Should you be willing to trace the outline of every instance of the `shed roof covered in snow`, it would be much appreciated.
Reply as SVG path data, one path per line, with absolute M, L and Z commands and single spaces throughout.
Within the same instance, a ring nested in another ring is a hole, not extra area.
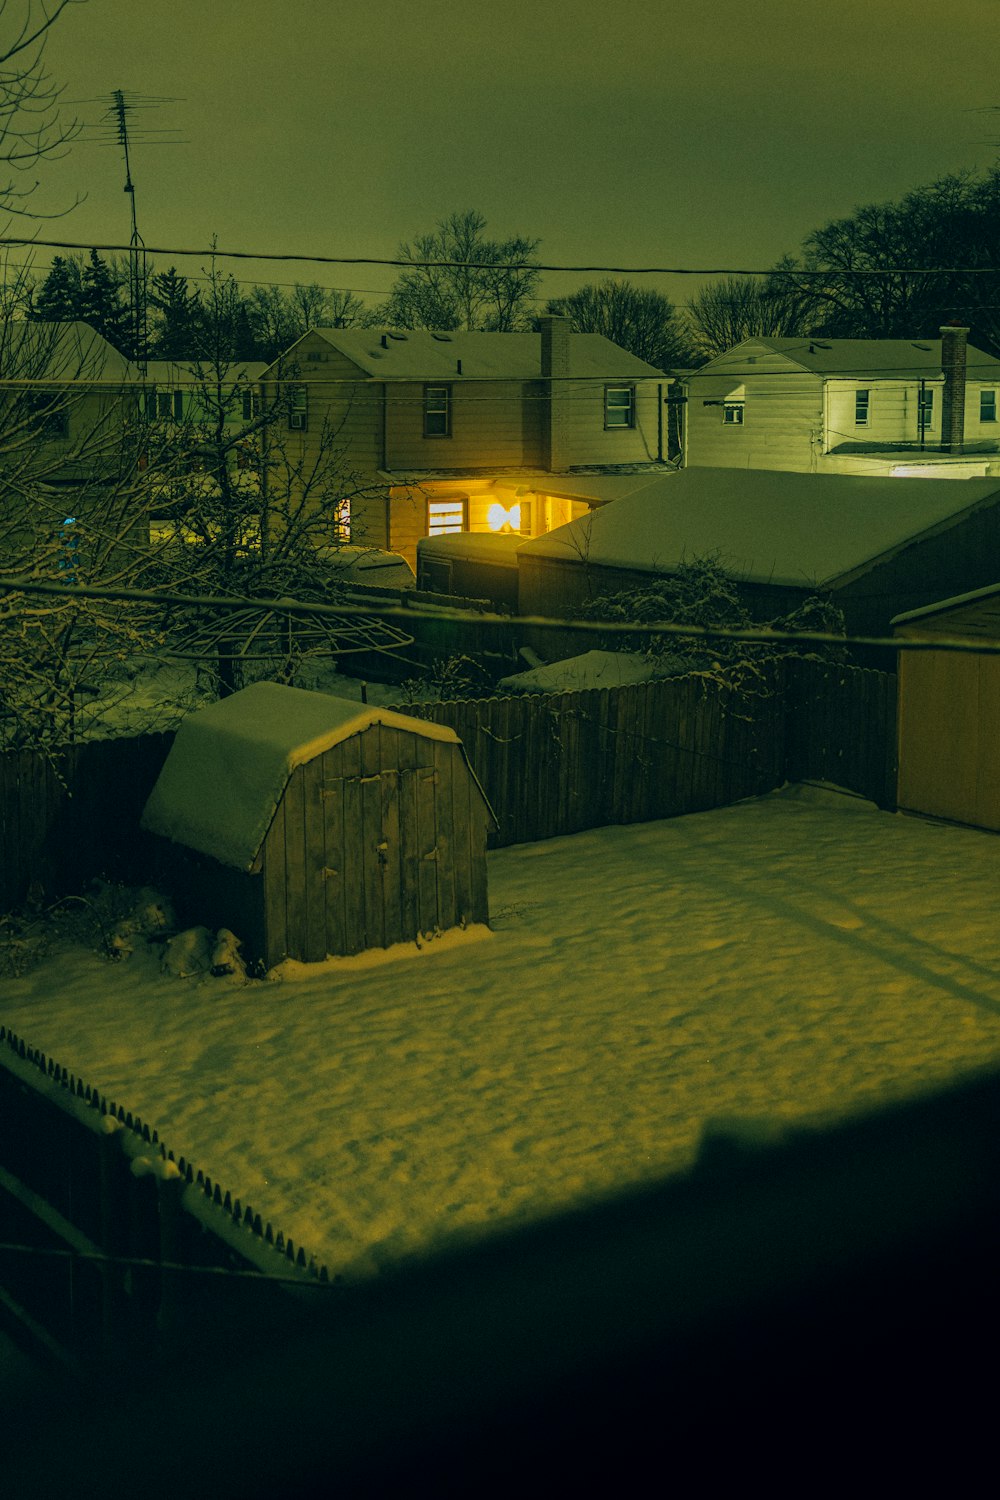
M 374 724 L 382 724 L 441 742 L 460 743 L 454 730 L 380 707 L 262 681 L 185 717 L 143 814 L 142 827 L 244 871 L 252 867 L 293 769 Z
M 555 559 L 616 568 L 662 573 L 696 557 L 717 555 L 725 569 L 748 582 L 797 587 L 832 583 L 979 507 L 1000 502 L 1000 479 L 955 481 L 695 467 L 650 483 L 637 493 L 615 501 L 520 546 L 519 559 Z
M 653 659 L 641 653 L 619 652 L 596 649 L 578 655 L 508 676 L 500 680 L 499 686 L 515 692 L 552 693 L 618 687 L 686 673 L 692 670 L 695 664 L 692 659 L 676 656 Z

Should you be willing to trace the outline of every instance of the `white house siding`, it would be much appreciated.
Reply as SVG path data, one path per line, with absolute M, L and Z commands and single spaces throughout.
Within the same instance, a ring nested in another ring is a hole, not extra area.
M 559 382 L 555 403 L 563 431 L 563 451 L 572 465 L 609 465 L 651 462 L 666 456 L 666 410 L 661 423 L 660 413 L 661 387 L 666 392 L 666 382 L 638 381 L 623 378 Z M 635 421 L 632 427 L 606 429 L 605 424 L 605 390 L 607 386 L 633 386 L 635 390 Z
M 826 450 L 833 451 L 845 445 L 860 443 L 868 445 L 917 444 L 920 438 L 918 418 L 920 382 L 916 380 L 867 379 L 863 376 L 855 376 L 845 380 L 827 380 L 826 385 Z M 925 391 L 933 393 L 931 419 L 925 429 L 924 440 L 929 447 L 940 443 L 943 379 L 924 381 Z M 869 391 L 868 422 L 860 425 L 856 423 L 856 392 L 863 389 Z
M 688 401 L 686 464 L 694 466 L 756 468 L 809 472 L 821 468 L 822 430 L 822 381 L 817 377 L 787 368 L 759 378 L 749 375 L 740 380 L 715 376 L 692 382 Z M 704 406 L 704 401 L 723 402 L 739 384 L 744 387 L 743 424 L 726 424 L 722 404 Z
M 308 394 L 308 426 L 304 435 L 292 430 L 285 418 L 274 429 L 290 452 L 302 452 L 307 456 L 316 456 L 325 430 L 335 436 L 336 446 L 342 450 L 345 468 L 373 472 L 382 467 L 382 388 L 350 360 L 314 333 L 302 339 L 295 347 L 292 355 L 280 372 L 285 382 L 305 387 Z M 273 377 L 277 370 L 272 366 L 272 376 L 263 382 L 268 401 L 274 400 L 279 388 Z
M 396 470 L 468 469 L 473 471 L 499 467 L 538 467 L 541 461 L 542 403 L 539 383 L 466 380 L 457 374 L 449 379 L 436 379 L 427 383 L 451 386 L 451 435 L 446 437 L 424 437 L 424 383 L 391 383 L 386 391 L 386 444 L 385 467 Z

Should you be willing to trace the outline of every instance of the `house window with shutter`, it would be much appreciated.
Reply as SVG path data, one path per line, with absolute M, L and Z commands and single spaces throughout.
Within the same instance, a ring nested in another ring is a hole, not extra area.
M 425 437 L 449 437 L 451 433 L 451 387 L 447 385 L 426 385 L 423 391 L 423 429 Z
M 604 396 L 605 429 L 632 428 L 635 421 L 635 388 L 631 386 L 606 386 Z

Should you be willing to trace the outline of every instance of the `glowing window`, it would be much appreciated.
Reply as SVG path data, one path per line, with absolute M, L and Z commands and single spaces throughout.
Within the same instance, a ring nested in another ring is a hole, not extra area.
M 428 514 L 427 535 L 432 536 L 443 535 L 467 530 L 466 515 L 466 501 L 461 498 L 456 499 L 428 502 Z

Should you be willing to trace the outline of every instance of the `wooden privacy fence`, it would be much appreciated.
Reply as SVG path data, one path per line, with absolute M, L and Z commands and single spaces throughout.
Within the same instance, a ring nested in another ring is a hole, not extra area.
M 678 678 L 611 689 L 398 705 L 399 712 L 455 728 L 499 821 L 495 847 L 565 834 L 597 826 L 663 818 L 723 805 L 771 790 L 787 780 L 828 780 L 888 807 L 895 805 L 896 683 L 895 675 L 817 661 L 790 659 L 773 667 L 766 695 L 741 697 L 701 677 Z M 54 764 L 30 753 L 0 756 L 0 911 L 23 903 L 32 882 L 39 882 L 48 900 L 79 888 L 95 874 L 142 884 L 156 875 L 151 844 L 138 832 L 138 819 L 173 740 L 169 733 L 135 739 L 89 743 L 60 753 Z
M 785 663 L 785 780 L 824 780 L 856 792 L 886 809 L 896 806 L 897 769 L 897 674 L 791 657 Z
M 455 729 L 500 823 L 491 843 L 500 846 L 576 832 L 591 827 L 657 819 L 714 807 L 772 790 L 784 776 L 784 726 L 779 674 L 774 672 L 767 695 L 745 698 L 701 677 L 668 679 L 615 688 L 404 706 L 399 710 Z
M 0 754 L 0 912 L 22 903 L 33 885 L 40 887 L 43 900 L 77 890 L 94 875 L 143 883 L 137 855 L 146 845 L 138 836 L 138 819 L 173 741 L 173 733 L 159 733 L 135 738 L 95 741 L 69 746 L 49 756 L 29 751 Z
M 157 1355 L 218 1349 L 219 1340 L 284 1333 L 315 1316 L 318 1300 L 329 1294 L 328 1273 L 251 1209 L 181 1159 L 176 1160 L 148 1127 L 0 1026 L 0 1320 L 41 1353 L 78 1374 L 95 1362 L 148 1361 Z

